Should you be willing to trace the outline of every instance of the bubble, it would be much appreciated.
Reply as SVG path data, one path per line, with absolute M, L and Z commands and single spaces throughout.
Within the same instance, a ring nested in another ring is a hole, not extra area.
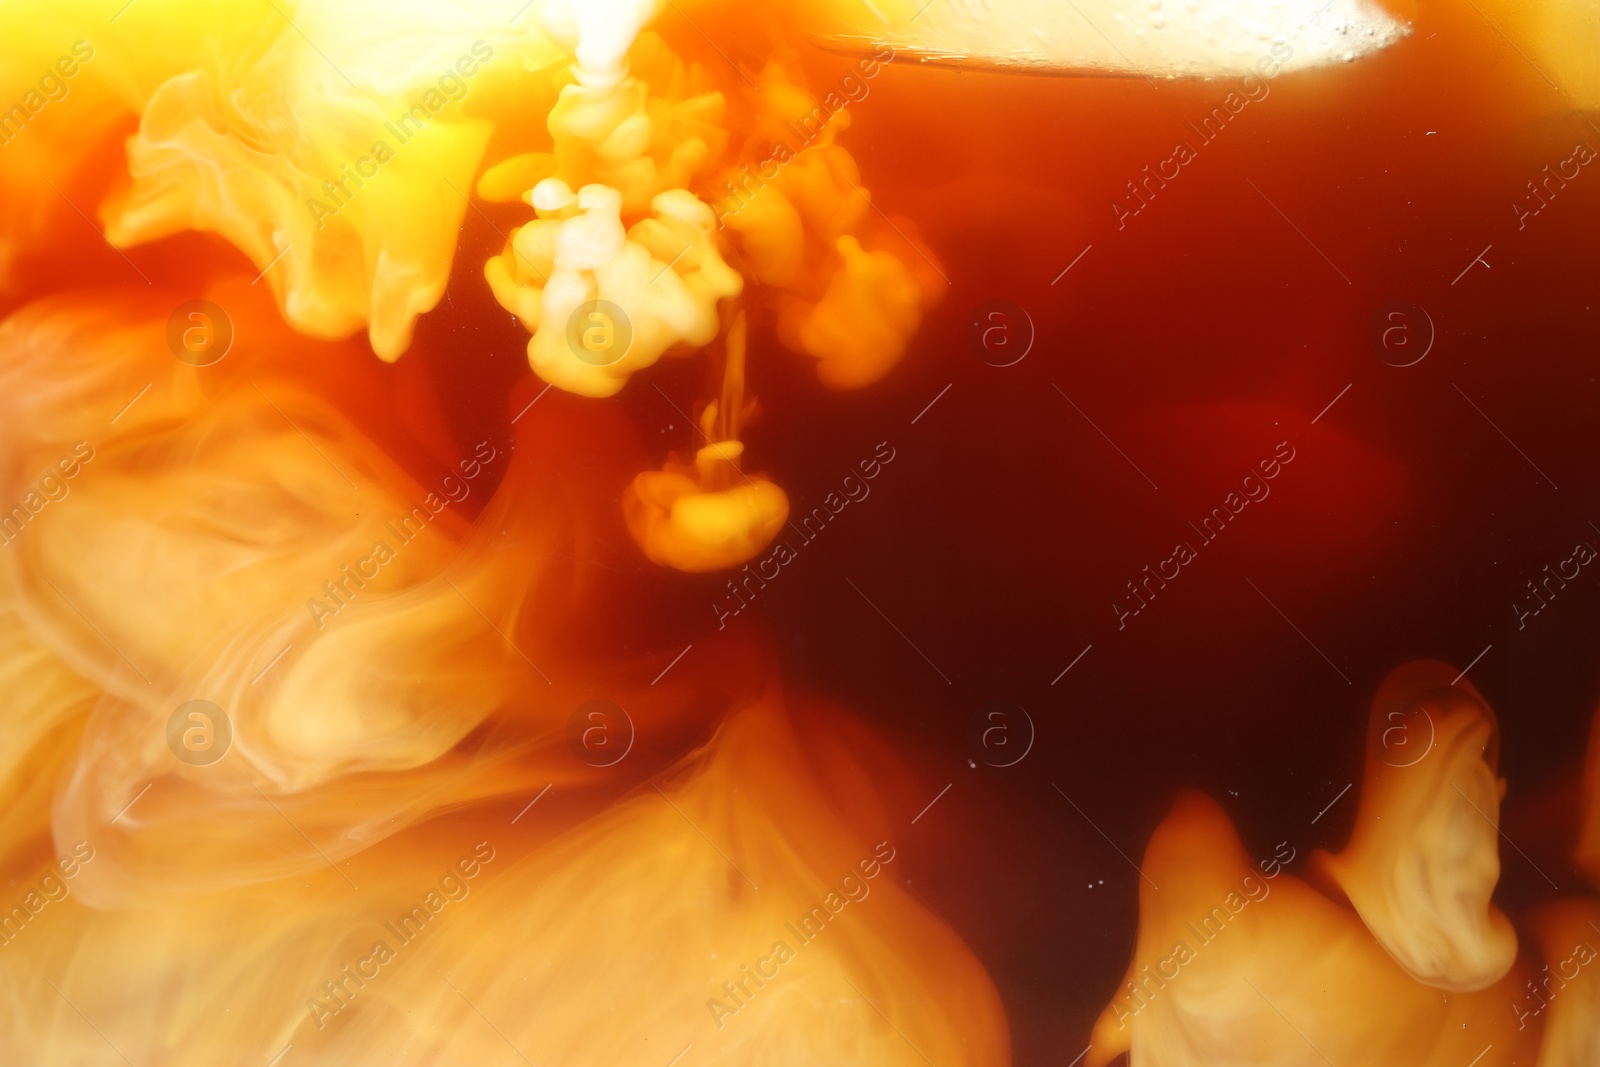
M 209 766 L 222 758 L 231 746 L 233 734 L 230 718 L 222 708 L 213 702 L 201 699 L 189 701 L 179 706 L 170 716 L 166 728 L 166 737 L 169 748 L 180 761 L 195 766 Z
M 969 747 L 976 759 L 992 767 L 1008 767 L 1019 763 L 1030 751 L 1035 738 L 1035 731 L 1030 715 L 1019 705 L 1006 700 L 992 700 L 979 707 L 969 719 L 968 728 Z
M 169 348 L 177 358 L 192 366 L 205 367 L 219 362 L 231 348 L 234 338 L 234 326 L 226 311 L 215 303 L 205 300 L 192 300 L 179 305 L 169 316 L 166 331 Z
M 585 302 L 577 306 L 569 316 L 566 329 L 566 337 L 569 348 L 577 358 L 591 365 L 601 367 L 613 365 L 625 357 L 633 341 L 633 331 L 630 318 L 621 307 L 612 301 L 600 299 Z
M 979 306 L 973 313 L 968 324 L 968 342 L 973 352 L 984 362 L 995 367 L 1008 367 L 1020 362 L 1029 352 L 1035 337 L 1034 324 L 1025 309 L 1010 301 L 992 301 Z
M 1431 715 L 1425 706 L 1419 703 L 1414 703 L 1401 709 L 1391 710 L 1384 719 L 1376 742 L 1378 759 L 1392 767 L 1402 768 L 1415 765 L 1425 758 L 1434 746 L 1435 728 Z
M 1435 339 L 1435 329 L 1428 312 L 1419 305 L 1402 300 L 1382 305 L 1373 314 L 1368 323 L 1368 341 L 1373 353 L 1390 366 L 1399 367 L 1411 366 L 1421 361 L 1430 351 Z
M 601 768 L 613 766 L 624 758 L 631 749 L 635 736 L 634 724 L 626 711 L 615 703 L 605 700 L 590 700 L 577 707 L 568 720 L 566 734 L 569 747 L 580 760 L 592 767 Z

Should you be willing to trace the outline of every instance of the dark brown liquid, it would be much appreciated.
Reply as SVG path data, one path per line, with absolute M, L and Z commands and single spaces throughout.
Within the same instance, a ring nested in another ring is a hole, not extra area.
M 1133 78 L 1025 79 L 888 65 L 840 140 L 858 159 L 875 204 L 924 241 L 952 283 L 899 368 L 876 388 L 835 395 L 760 325 L 752 336 L 751 379 L 766 414 L 748 433 L 750 462 L 785 486 L 798 520 L 887 441 L 896 458 L 728 625 L 766 629 L 780 649 L 788 680 L 830 694 L 887 734 L 938 802 L 905 831 L 907 873 L 915 889 L 974 946 L 1006 1000 L 1018 1064 L 1061 1063 L 1075 1055 L 1125 967 L 1137 925 L 1135 862 L 1178 787 L 1197 786 L 1225 805 L 1253 856 L 1342 845 L 1358 789 L 1367 704 L 1381 676 L 1408 659 L 1432 656 L 1466 668 L 1500 716 L 1507 834 L 1565 890 L 1578 887 L 1569 859 L 1572 789 L 1599 681 L 1593 659 L 1599 566 L 1530 594 L 1582 541 L 1599 545 L 1595 347 L 1600 166 L 1587 165 L 1520 228 L 1513 201 L 1533 205 L 1526 184 L 1600 136 L 1471 6 L 1422 18 L 1411 37 L 1375 58 L 1318 72 L 1275 77 L 1208 141 L 1201 123 L 1237 84 Z M 448 300 L 419 327 L 419 349 L 463 443 L 506 426 L 506 394 L 526 375 L 525 334 L 491 302 L 476 266 L 502 239 L 472 212 Z M 618 519 L 610 533 L 619 565 L 648 590 L 616 625 L 618 648 L 714 641 L 725 577 L 662 574 L 639 561 Z M 703 365 L 665 362 L 612 401 L 547 400 L 621 406 L 650 455 L 696 444 L 665 394 L 684 407 L 706 392 Z M 970 766 L 969 718 L 994 698 L 1022 705 L 1038 732 L 1028 756 L 1012 767 Z M 992 300 L 1021 306 L 1036 335 L 1025 360 L 1003 369 L 984 363 L 969 343 L 969 321 Z M 1423 307 L 1436 335 L 1425 357 L 1410 367 L 1368 342 L 1373 318 L 1396 301 Z M 1516 852 L 1503 850 L 1502 902 L 1513 912 L 1552 893 Z M 1130 193 L 1183 142 L 1194 155 L 1174 176 Z M 814 87 L 836 79 L 840 57 L 807 51 Z M 1181 544 L 1195 557 L 1157 583 L 1157 575 Z

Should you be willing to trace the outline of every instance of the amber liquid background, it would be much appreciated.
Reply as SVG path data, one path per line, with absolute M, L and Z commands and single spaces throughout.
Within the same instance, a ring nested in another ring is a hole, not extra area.
M 772 472 L 803 516 L 886 440 L 897 457 L 729 626 L 767 632 L 791 684 L 826 692 L 885 733 L 937 803 L 903 832 L 904 877 L 975 948 L 1006 1001 L 1017 1064 L 1069 1061 L 1122 975 L 1137 927 L 1137 857 L 1179 787 L 1198 787 L 1222 803 L 1257 858 L 1286 840 L 1299 856 L 1344 843 L 1358 789 L 1368 700 L 1383 674 L 1413 657 L 1438 657 L 1470 672 L 1501 718 L 1507 835 L 1565 892 L 1581 888 L 1567 857 L 1578 767 L 1600 678 L 1594 659 L 1598 568 L 1587 568 L 1520 630 L 1514 604 L 1580 541 L 1600 542 L 1595 466 L 1598 165 L 1587 166 L 1520 232 L 1510 203 L 1582 141 L 1600 150 L 1600 132 L 1473 8 L 1423 10 L 1409 39 L 1370 60 L 1276 79 L 1208 144 L 1191 129 L 1238 83 L 1107 78 L 1013 78 L 891 64 L 872 81 L 843 136 L 878 207 L 918 232 L 951 282 L 900 367 L 863 393 L 831 394 L 758 323 L 750 376 L 764 413 L 747 435 L 752 466 Z M 471 212 L 449 296 L 420 326 L 418 349 L 462 443 L 496 433 L 540 386 L 527 380 L 524 333 L 493 304 L 475 266 L 502 238 Z M 637 557 L 617 519 L 608 558 L 636 594 L 613 607 L 618 655 L 714 641 L 722 578 L 662 574 Z M 697 445 L 678 410 L 707 395 L 703 365 L 669 361 L 606 403 L 549 395 L 542 404 L 616 404 L 655 454 Z M 994 698 L 1022 705 L 1037 729 L 1032 751 L 1014 767 L 970 766 L 969 717 Z M 1387 366 L 1367 342 L 1368 322 L 1380 306 L 1403 299 L 1425 307 L 1437 333 L 1427 357 L 1410 368 Z M 1037 335 L 1025 360 L 1004 369 L 984 364 L 967 341 L 974 309 L 996 299 L 1024 307 Z M 1285 440 L 1296 457 L 1210 545 L 1191 529 Z M 1183 540 L 1199 555 L 1121 630 L 1111 605 Z M 1111 204 L 1182 140 L 1197 153 L 1120 231 Z M 1555 894 L 1527 859 L 1503 847 L 1500 902 L 1513 912 Z M 838 55 L 801 48 L 814 90 L 835 83 L 845 67 Z M 722 38 L 733 61 L 758 68 L 760 42 Z M 489 211 L 502 230 L 521 221 L 516 207 Z M 690 30 L 668 18 L 661 30 L 694 46 Z

